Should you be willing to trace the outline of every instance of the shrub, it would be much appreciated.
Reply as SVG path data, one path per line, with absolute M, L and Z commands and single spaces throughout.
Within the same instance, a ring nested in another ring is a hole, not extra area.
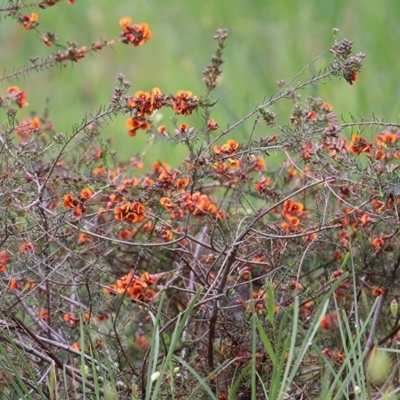
M 365 54 L 354 54 L 352 41 L 338 39 L 336 30 L 330 51 L 332 59 L 326 69 L 300 83 L 279 81 L 277 92 L 230 126 L 222 127 L 211 117 L 218 104 L 212 95 L 221 74 L 228 31 L 220 28 L 214 37 L 216 49 L 203 73 L 205 92 L 200 95 L 183 89 L 172 95 L 155 88 L 148 90 L 131 89 L 131 83 L 120 74 L 109 104 L 100 106 L 97 112 L 75 125 L 71 133 L 58 132 L 47 110 L 34 110 L 22 81 L 1 92 L 0 103 L 5 122 L 1 126 L 1 238 L 0 261 L 2 299 L 0 361 L 2 368 L 0 388 L 3 398 L 193 398 L 235 399 L 332 398 L 398 398 L 398 353 L 395 349 L 399 326 L 396 291 L 400 256 L 398 241 L 398 191 L 399 125 L 375 120 L 342 121 L 325 99 L 299 96 L 303 88 L 331 81 L 337 86 L 356 83 Z M 31 71 L 89 61 L 87 55 L 113 45 L 142 46 L 152 38 L 151 26 L 124 18 L 119 21 L 121 32 L 118 39 L 100 40 L 90 45 L 67 43 L 61 51 L 55 33 L 41 31 L 40 12 L 60 2 L 48 0 L 29 5 L 38 12 L 25 13 L 27 4 L 10 2 L 1 10 L 28 30 L 34 30 L 43 44 L 55 49 L 52 55 L 14 72 L 13 79 Z M 102 135 L 103 125 L 118 115 L 126 115 L 127 136 L 146 135 L 169 146 L 182 146 L 187 152 L 176 169 L 158 159 L 146 170 L 139 155 L 122 161 Z M 289 114 L 276 116 L 275 104 L 288 98 L 293 106 Z M 245 141 L 236 140 L 236 131 L 249 119 L 253 125 Z M 167 125 L 157 126 L 157 113 L 171 115 Z M 201 116 L 201 124 L 191 122 L 194 112 Z

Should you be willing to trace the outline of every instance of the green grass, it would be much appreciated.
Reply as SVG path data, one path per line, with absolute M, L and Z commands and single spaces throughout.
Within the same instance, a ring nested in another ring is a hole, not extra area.
M 115 76 L 122 72 L 132 83 L 132 93 L 140 89 L 148 90 L 157 85 L 165 92 L 175 92 L 179 89 L 186 89 L 200 95 L 205 92 L 201 80 L 203 68 L 207 65 L 215 46 L 212 37 L 218 27 L 227 27 L 230 32 L 225 57 L 224 74 L 214 96 L 219 102 L 214 117 L 222 127 L 234 122 L 276 91 L 275 82 L 279 79 L 289 80 L 314 57 L 325 50 L 323 57 L 305 72 L 304 78 L 328 65 L 330 58 L 328 50 L 332 42 L 332 27 L 340 28 L 340 37 L 346 37 L 355 42 L 355 51 L 364 51 L 367 55 L 363 71 L 355 85 L 351 86 L 344 82 L 330 82 L 313 90 L 305 91 L 304 95 L 320 96 L 333 105 L 336 113 L 348 119 L 350 114 L 396 120 L 399 116 L 395 101 L 398 97 L 397 48 L 400 33 L 396 27 L 400 18 L 400 5 L 389 3 L 376 4 L 371 2 L 337 0 L 330 2 L 311 1 L 306 4 L 292 1 L 269 2 L 237 0 L 233 3 L 229 0 L 190 2 L 181 0 L 167 3 L 161 0 L 134 1 L 122 0 L 116 2 L 98 0 L 94 1 L 77 1 L 74 6 L 63 2 L 40 13 L 41 29 L 55 31 L 61 41 L 74 40 L 83 45 L 98 39 L 117 37 L 120 31 L 118 22 L 121 17 L 129 15 L 137 22 L 148 22 L 154 36 L 146 45 L 139 48 L 117 44 L 114 49 L 105 49 L 89 59 L 59 71 L 54 69 L 41 72 L 32 79 L 11 81 L 29 91 L 30 109 L 40 110 L 48 103 L 56 130 L 70 131 L 72 124 L 80 121 L 86 112 L 94 112 L 99 105 L 108 103 L 116 83 Z M 8 18 L 0 22 L 0 58 L 4 69 L 11 70 L 15 63 L 24 64 L 31 55 L 46 56 L 53 50 L 41 44 L 34 32 L 28 32 Z M 114 145 L 122 159 L 142 151 L 147 137 L 142 132 L 135 138 L 128 138 L 123 118 L 119 118 L 104 128 L 104 136 L 114 138 Z M 164 143 L 154 143 L 147 159 L 161 158 L 175 164 L 181 151 L 179 147 L 165 149 Z M 290 115 L 290 102 L 277 110 L 280 121 L 286 121 Z M 247 136 L 251 123 L 239 130 L 242 137 Z M 168 124 L 170 115 L 162 115 L 161 123 Z M 0 89 L 3 93 L 10 83 L 3 81 Z M 271 134 L 265 127 L 259 134 Z M 21 115 L 32 110 L 25 109 Z

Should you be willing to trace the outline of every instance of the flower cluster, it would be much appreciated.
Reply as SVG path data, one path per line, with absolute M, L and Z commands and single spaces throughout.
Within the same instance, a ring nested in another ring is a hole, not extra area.
M 114 210 L 115 219 L 118 221 L 123 221 L 129 223 L 138 222 L 142 222 L 145 217 L 144 211 L 145 213 L 145 206 L 139 202 L 126 202 L 121 205 L 117 206 Z
M 285 232 L 289 232 L 292 228 L 298 228 L 301 221 L 300 218 L 305 215 L 304 206 L 302 203 L 295 202 L 289 199 L 284 202 L 283 207 L 282 216 L 287 220 L 281 223 L 281 227 Z
M 120 36 L 122 42 L 127 44 L 129 43 L 135 46 L 140 46 L 146 43 L 152 36 L 152 32 L 148 27 L 148 23 L 136 24 L 131 24 L 133 20 L 129 17 L 123 17 L 119 22 L 120 26 L 122 27 L 123 31 Z
M 147 130 L 151 130 L 151 124 L 147 117 L 151 116 L 155 111 L 165 107 L 171 107 L 177 115 L 189 115 L 199 107 L 199 99 L 190 92 L 179 90 L 175 96 L 162 94 L 161 90 L 157 86 L 150 91 L 151 92 L 138 91 L 132 96 L 127 97 L 126 101 L 126 105 L 129 112 L 133 112 L 134 116 L 125 121 L 129 129 L 128 134 L 131 136 L 135 136 L 138 129 Z M 161 127 L 157 130 L 165 136 L 167 136 L 165 127 Z M 186 130 L 181 128 L 181 134 Z
M 112 295 L 122 294 L 129 297 L 134 301 L 149 302 L 154 299 L 157 294 L 155 290 L 151 289 L 150 287 L 158 282 L 157 277 L 146 272 L 139 277 L 131 273 L 130 273 L 122 277 L 116 281 L 116 284 L 112 284 L 106 287 L 104 291 Z
M 92 191 L 88 188 L 83 188 L 85 189 L 82 189 L 80 194 L 80 198 L 76 198 L 71 194 L 69 193 L 63 196 L 63 203 L 64 207 L 69 208 L 74 210 L 72 214 L 76 217 L 79 217 L 86 213 L 86 209 L 85 202 L 90 199 L 91 199 L 93 195 Z
M 26 100 L 27 95 L 26 91 L 22 91 L 19 87 L 15 86 L 12 86 L 7 89 L 7 96 L 5 97 L 0 96 L 0 104 L 3 104 L 6 99 L 9 100 L 14 101 L 19 108 L 23 108 L 29 105 L 29 104 Z

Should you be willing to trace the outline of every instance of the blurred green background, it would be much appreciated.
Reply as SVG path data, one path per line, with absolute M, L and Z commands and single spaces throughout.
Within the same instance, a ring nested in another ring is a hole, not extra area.
M 86 112 L 95 112 L 100 105 L 108 104 L 115 86 L 117 73 L 123 73 L 132 84 L 131 94 L 140 89 L 148 90 L 158 85 L 164 93 L 175 93 L 178 89 L 190 90 L 197 95 L 203 95 L 202 72 L 216 46 L 212 38 L 218 28 L 228 28 L 230 33 L 225 54 L 224 74 L 214 95 L 219 101 L 212 115 L 222 128 L 233 123 L 277 91 L 276 81 L 282 79 L 289 80 L 314 57 L 324 51 L 322 58 L 302 75 L 303 79 L 328 65 L 331 59 L 328 51 L 332 43 L 332 27 L 340 28 L 339 37 L 353 40 L 355 52 L 361 51 L 367 54 L 362 71 L 354 86 L 335 80 L 318 87 L 303 91 L 304 95 L 319 96 L 333 105 L 335 113 L 349 119 L 351 115 L 370 118 L 372 114 L 379 118 L 398 121 L 399 111 L 399 79 L 400 3 L 338 0 L 317 1 L 205 0 L 200 1 L 174 0 L 78 0 L 71 6 L 66 0 L 53 7 L 37 11 L 40 18 L 40 29 L 54 31 L 61 42 L 71 40 L 87 46 L 96 40 L 117 38 L 121 30 L 118 24 L 119 19 L 130 15 L 135 23 L 147 22 L 153 33 L 152 39 L 143 46 L 136 48 L 119 43 L 67 68 L 53 68 L 8 82 L 4 80 L 0 89 L 3 94 L 10 84 L 16 84 L 28 92 L 30 107 L 21 111 L 21 116 L 33 109 L 40 111 L 48 102 L 56 130 L 70 132 L 73 124 L 81 121 Z M 29 56 L 46 56 L 56 49 L 45 46 L 35 32 L 26 30 L 8 17 L 0 20 L 0 57 L 2 69 L 9 71 L 28 62 Z M 121 158 L 129 157 L 146 147 L 146 134 L 140 131 L 135 138 L 127 137 L 124 117 L 120 117 L 104 127 L 104 135 L 113 137 L 114 146 Z M 159 158 L 178 165 L 181 151 L 179 146 L 167 146 L 161 140 L 152 145 L 148 160 Z M 278 110 L 282 122 L 290 116 L 291 104 L 285 99 Z M 235 133 L 237 139 L 246 137 L 252 124 L 244 126 Z M 168 125 L 170 115 L 166 113 L 158 123 Z M 196 124 L 196 116 L 190 122 Z M 269 134 L 266 126 L 264 134 Z

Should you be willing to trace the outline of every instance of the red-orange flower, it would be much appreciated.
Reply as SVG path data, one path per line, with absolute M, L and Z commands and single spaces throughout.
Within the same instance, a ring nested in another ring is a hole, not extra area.
M 214 119 L 209 119 L 211 120 L 208 120 L 207 124 L 207 128 L 209 131 L 213 131 L 218 129 L 219 126 L 217 122 L 214 121 Z
M 26 100 L 27 95 L 26 91 L 22 91 L 16 86 L 12 86 L 7 89 L 7 94 L 9 97 L 15 101 L 19 108 L 22 108 L 28 106 L 29 104 Z
M 365 153 L 370 154 L 371 152 L 371 146 L 369 142 L 358 134 L 354 134 L 348 147 L 348 150 L 352 152 L 357 156 L 364 152 Z
M 119 23 L 123 30 L 121 34 L 121 41 L 126 44 L 130 43 L 136 46 L 140 46 L 147 42 L 152 36 L 152 32 L 148 27 L 148 23 L 144 23 L 131 25 L 132 21 L 131 17 L 125 17 L 120 19 Z
M 83 201 L 83 202 L 90 199 L 93 195 L 92 191 L 88 188 L 83 188 L 81 192 L 81 201 Z
M 176 95 L 173 99 L 171 105 L 177 115 L 190 115 L 193 111 L 197 109 L 198 105 L 198 101 L 197 97 L 192 95 L 192 92 L 188 91 L 179 90 Z
M 64 207 L 69 208 L 75 208 L 78 204 L 78 200 L 74 198 L 71 194 L 67 194 L 63 196 L 64 203 Z
M 385 242 L 383 238 L 379 237 L 377 238 L 375 238 L 372 242 L 372 246 L 379 250 L 380 249 L 384 246 Z
M 73 215 L 76 217 L 80 217 L 81 216 L 87 212 L 86 208 L 82 205 L 76 205 L 78 206 L 74 207 Z
M 347 73 L 344 76 L 344 77 L 347 82 L 351 85 L 355 82 L 358 76 L 357 72 L 355 71 L 351 71 L 353 72 Z
M 123 221 L 128 223 L 137 222 L 142 222 L 145 217 L 144 210 L 145 212 L 145 206 L 139 202 L 127 202 L 118 207 L 114 208 L 115 219 L 119 221 Z
M 33 253 L 34 249 L 34 247 L 33 243 L 29 242 L 25 242 L 20 245 L 20 250 L 25 253 Z
M 383 288 L 375 288 L 372 290 L 372 294 L 374 297 L 378 297 L 384 294 L 385 293 L 385 289 Z
M 117 280 L 116 284 L 110 285 L 103 290 L 112 295 L 125 294 L 133 299 L 131 300 L 137 300 L 147 302 L 151 301 L 155 297 L 156 293 L 154 290 L 149 289 L 149 286 L 157 282 L 157 279 L 153 276 L 147 273 L 143 273 L 141 277 L 136 276 L 131 271 L 130 273 L 121 278 Z
M 9 261 L 9 257 L 7 251 L 8 250 L 1 250 L 0 253 L 0 263 L 3 264 L 7 264 Z
M 162 136 L 169 137 L 168 133 L 166 131 L 166 126 L 164 125 L 160 126 L 157 129 L 157 130 Z
M 166 197 L 162 197 L 160 200 L 160 204 L 163 205 L 166 210 L 171 211 L 173 208 L 173 204 L 170 199 Z
M 267 186 L 269 186 L 271 181 L 269 177 L 266 177 L 261 180 L 257 182 L 256 181 L 255 187 L 256 191 L 260 193 L 261 194 L 267 191 Z
M 137 111 L 136 117 L 150 115 L 156 110 L 161 108 L 164 104 L 164 97 L 158 87 L 154 87 L 150 92 L 138 91 L 133 95 L 135 96 L 127 98 L 127 106 Z
M 391 144 L 395 143 L 398 139 L 398 137 L 396 133 L 392 132 L 383 132 L 378 135 L 377 135 L 376 139 L 378 144 L 385 144 L 383 145 Z
M 223 154 L 231 155 L 231 154 L 235 153 L 239 146 L 239 143 L 232 139 L 229 139 L 226 143 L 221 146 L 218 146 L 218 145 L 213 148 L 213 152 L 218 155 Z
M 174 185 L 178 191 L 183 192 L 184 190 L 183 188 L 189 185 L 190 181 L 190 180 L 186 178 L 181 178 L 183 179 L 177 179 Z
M 16 279 L 12 278 L 11 278 L 9 282 L 9 286 L 11 290 L 14 290 L 19 289 L 18 281 Z
M 260 156 L 256 157 L 255 155 L 251 155 L 251 162 L 254 163 L 253 168 L 256 171 L 263 171 L 266 169 L 266 165 L 265 160 L 264 158 Z
M 47 310 L 46 310 L 42 309 L 44 310 L 39 310 L 38 314 L 39 318 L 40 318 L 45 321 L 48 321 L 48 314 Z
M 299 225 L 300 223 L 300 219 L 298 217 L 289 215 L 285 215 L 285 217 L 288 221 L 290 224 L 290 225 L 295 227 Z
M 322 316 L 320 322 L 320 326 L 321 330 L 334 330 L 338 325 L 338 317 L 336 313 L 329 313 Z
M 86 233 L 80 233 L 78 237 L 77 244 L 79 245 L 83 245 L 89 242 L 90 238 L 90 235 Z
M 282 214 L 302 215 L 303 214 L 304 206 L 302 203 L 298 203 L 293 201 L 289 199 L 284 202 Z
M 75 317 L 71 314 L 69 313 L 65 313 L 63 317 L 64 322 L 73 324 L 77 324 L 79 321 L 79 319 Z
M 240 160 L 232 159 L 234 158 L 229 158 L 228 161 L 229 164 L 231 169 L 236 169 L 240 168 L 241 162 Z
M 386 153 L 384 149 L 378 149 L 377 151 L 376 149 L 374 156 L 375 160 L 379 160 L 387 158 L 386 157 Z
M 21 124 L 17 126 L 15 130 L 15 134 L 18 136 L 22 143 L 23 142 L 27 142 L 31 137 L 33 132 L 38 130 L 41 124 L 39 118 L 38 119 L 37 117 L 32 119 L 28 118 L 23 119 Z
M 28 30 L 32 28 L 37 21 L 38 21 L 39 17 L 37 13 L 33 13 L 25 15 L 24 15 L 20 17 L 20 20 L 25 28 L 26 29 Z
M 130 230 L 126 229 L 125 229 L 121 231 L 118 236 L 121 240 L 125 240 L 132 236 L 132 232 Z
M 361 218 L 361 226 L 364 227 L 365 227 L 368 222 L 373 220 L 369 214 L 363 214 Z
M 141 117 L 133 117 L 126 120 L 126 125 L 129 129 L 128 134 L 129 136 L 134 137 L 136 134 L 137 130 L 141 129 L 144 130 L 149 130 L 151 129 L 151 125 L 145 118 Z
M 80 351 L 81 349 L 79 343 L 75 342 L 71 345 L 71 348 L 76 351 Z

